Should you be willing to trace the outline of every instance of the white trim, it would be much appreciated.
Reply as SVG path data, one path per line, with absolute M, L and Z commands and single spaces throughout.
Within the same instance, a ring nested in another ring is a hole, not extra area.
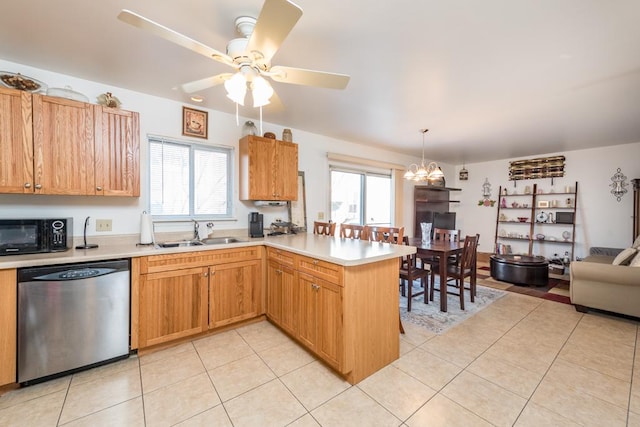
M 337 162 L 349 164 L 355 164 L 384 169 L 388 170 L 392 169 L 401 170 L 405 170 L 406 166 L 393 163 L 384 162 L 352 156 L 336 153 L 327 152 L 327 157 L 330 163 Z

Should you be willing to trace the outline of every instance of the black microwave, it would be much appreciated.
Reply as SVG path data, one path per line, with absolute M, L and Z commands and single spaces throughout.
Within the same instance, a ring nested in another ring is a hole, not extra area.
M 0 219 L 0 255 L 11 255 L 41 253 L 55 252 L 68 250 L 72 244 L 73 218 L 65 218 L 41 219 Z

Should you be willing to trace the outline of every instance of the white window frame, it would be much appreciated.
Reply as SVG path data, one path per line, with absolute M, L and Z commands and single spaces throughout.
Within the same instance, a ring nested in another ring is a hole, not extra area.
M 331 215 L 331 201 L 332 190 L 331 185 L 332 179 L 330 174 L 334 171 L 348 173 L 361 174 L 362 176 L 361 182 L 362 196 L 360 202 L 362 207 L 363 225 L 369 225 L 366 220 L 367 216 L 366 207 L 366 176 L 388 177 L 390 180 L 390 225 L 395 224 L 395 216 L 396 212 L 394 208 L 394 201 L 396 197 L 394 181 L 394 175 L 391 169 L 378 168 L 371 166 L 371 167 L 359 164 L 351 164 L 333 161 L 329 163 L 329 215 Z
M 201 220 L 229 220 L 234 219 L 233 215 L 234 209 L 233 199 L 234 189 L 234 160 L 235 148 L 228 146 L 198 143 L 188 140 L 183 140 L 150 135 L 148 137 L 149 148 L 148 169 L 148 191 L 149 197 L 147 210 L 152 214 L 154 219 L 165 221 L 183 221 L 192 219 Z M 184 215 L 164 215 L 151 212 L 152 197 L 151 186 L 151 145 L 155 143 L 176 145 L 189 148 L 189 213 Z M 195 192 L 194 161 L 194 150 L 217 152 L 226 154 L 227 179 L 226 200 L 227 208 L 225 214 L 202 214 L 196 215 L 194 212 L 195 205 L 194 196 Z

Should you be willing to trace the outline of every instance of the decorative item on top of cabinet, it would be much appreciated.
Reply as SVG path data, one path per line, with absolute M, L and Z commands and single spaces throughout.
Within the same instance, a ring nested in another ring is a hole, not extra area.
M 101 94 L 97 97 L 98 104 L 111 108 L 119 108 L 122 104 L 120 100 L 110 92 L 105 92 L 107 93 Z
M 283 131 L 282 138 L 283 141 L 292 142 L 293 140 L 292 133 L 291 129 L 287 128 L 286 127 Z
M 278 201 L 297 200 L 298 194 L 298 145 L 294 143 L 273 139 L 250 135 L 243 137 L 240 141 L 240 183 L 239 188 L 240 200 L 255 200 Z

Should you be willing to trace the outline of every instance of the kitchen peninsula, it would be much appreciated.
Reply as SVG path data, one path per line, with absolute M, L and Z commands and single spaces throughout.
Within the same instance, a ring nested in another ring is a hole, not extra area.
M 238 322 L 265 316 L 353 384 L 358 382 L 395 360 L 399 357 L 399 333 L 398 258 L 416 251 L 415 247 L 375 243 L 308 234 L 298 234 L 240 241 L 236 243 L 159 249 L 135 245 L 135 239 L 122 238 L 100 243 L 100 248 L 92 250 L 71 250 L 58 254 L 10 256 L 0 258 L 0 312 L 15 313 L 17 303 L 15 293 L 17 268 L 122 258 L 131 258 L 131 346 L 133 350 L 207 333 Z M 5 337 L 0 346 L 0 385 L 15 382 L 15 316 L 2 316 L 0 326 L 0 335 Z M 164 304 L 163 298 L 176 297 L 176 291 L 180 297 L 171 304 Z M 189 311 L 166 313 L 167 307 Z

